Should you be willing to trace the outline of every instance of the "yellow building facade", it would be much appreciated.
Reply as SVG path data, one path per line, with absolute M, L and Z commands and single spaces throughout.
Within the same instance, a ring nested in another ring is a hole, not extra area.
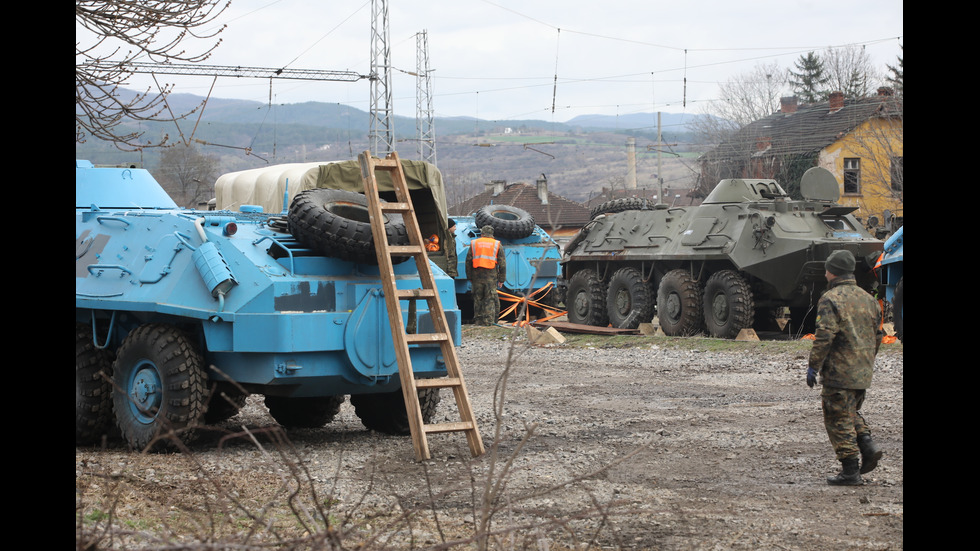
M 855 215 L 866 222 L 875 216 L 881 224 L 886 221 L 888 214 L 900 218 L 904 217 L 903 204 L 904 191 L 903 176 L 903 123 L 900 117 L 875 117 L 865 121 L 820 152 L 818 164 L 834 173 L 840 187 L 840 204 L 859 207 Z

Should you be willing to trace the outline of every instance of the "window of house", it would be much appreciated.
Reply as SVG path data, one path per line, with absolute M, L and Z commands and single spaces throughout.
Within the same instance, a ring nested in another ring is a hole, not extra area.
M 860 159 L 856 158 L 845 158 L 843 170 L 844 194 L 860 194 Z
M 896 191 L 903 191 L 903 157 L 892 157 L 891 162 L 890 174 L 891 178 L 891 188 Z

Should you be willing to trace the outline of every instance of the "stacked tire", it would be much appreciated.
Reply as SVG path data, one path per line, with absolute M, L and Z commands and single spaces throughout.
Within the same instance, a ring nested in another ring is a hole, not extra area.
M 322 255 L 363 264 L 377 264 L 377 260 L 366 197 L 359 193 L 337 189 L 318 188 L 304 191 L 295 196 L 288 211 L 288 230 L 299 242 Z M 385 214 L 385 224 L 386 238 L 389 245 L 409 245 L 406 227 L 401 215 Z
M 478 227 L 489 226 L 494 229 L 494 237 L 500 239 L 521 239 L 529 236 L 533 233 L 535 226 L 534 218 L 526 211 L 517 207 L 506 205 L 488 205 L 479 209 L 474 215 L 474 221 Z

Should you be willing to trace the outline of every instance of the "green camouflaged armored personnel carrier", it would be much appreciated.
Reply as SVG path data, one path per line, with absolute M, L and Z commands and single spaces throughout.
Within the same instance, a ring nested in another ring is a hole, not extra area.
M 676 207 L 640 204 L 618 212 L 594 212 L 594 217 L 565 248 L 561 267 L 569 322 L 606 327 L 634 328 L 656 316 L 666 335 L 689 335 L 703 332 L 718 338 L 735 338 L 742 329 L 778 330 L 777 316 L 790 312 L 788 331 L 797 334 L 812 331 L 817 299 L 826 286 L 823 262 L 833 250 L 849 249 L 859 262 L 855 273 L 859 285 L 871 290 L 875 280 L 872 267 L 884 244 L 870 235 L 852 213 L 857 207 L 838 205 L 839 189 L 835 176 L 824 168 L 808 169 L 800 184 L 804 200 L 791 200 L 776 181 L 767 179 L 722 179 L 700 206 Z

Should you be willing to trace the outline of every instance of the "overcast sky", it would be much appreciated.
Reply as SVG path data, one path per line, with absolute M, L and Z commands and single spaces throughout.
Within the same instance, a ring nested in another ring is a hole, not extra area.
M 717 96 L 720 84 L 763 63 L 774 63 L 787 70 L 803 53 L 848 45 L 864 47 L 879 68 L 896 64 L 903 42 L 903 2 L 899 0 L 867 0 L 846 3 L 810 0 L 697 0 L 679 1 L 639 0 L 597 1 L 555 0 L 387 0 L 391 54 L 393 110 L 397 116 L 415 117 L 416 93 L 417 34 L 426 31 L 435 116 L 470 116 L 485 119 L 536 119 L 563 122 L 581 114 L 625 114 L 643 112 L 702 113 Z M 206 63 L 219 65 L 345 71 L 368 75 L 371 61 L 371 0 L 233 0 L 218 22 L 227 24 L 220 46 Z M 211 97 L 271 101 L 278 104 L 314 101 L 348 104 L 368 111 L 371 86 L 367 78 L 353 83 L 282 80 L 269 80 L 225 77 L 216 81 Z M 213 78 L 166 76 L 157 79 L 175 85 L 175 93 L 209 94 Z M 128 87 L 137 89 L 153 85 L 149 75 L 137 75 Z M 205 43 L 186 42 L 189 51 Z

